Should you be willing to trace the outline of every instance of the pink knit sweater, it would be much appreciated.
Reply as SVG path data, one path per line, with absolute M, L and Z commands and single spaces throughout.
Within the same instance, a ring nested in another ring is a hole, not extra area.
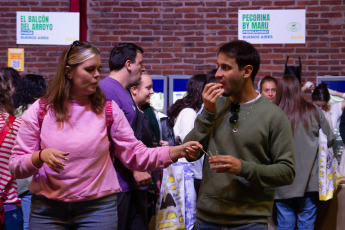
M 22 117 L 23 121 L 17 136 L 16 143 L 12 151 L 12 156 L 9 163 L 11 172 L 16 178 L 23 178 L 34 175 L 28 190 L 37 195 L 42 195 L 48 198 L 68 202 L 91 200 L 121 191 L 109 152 L 109 142 L 104 114 L 98 115 L 91 111 L 89 101 L 70 101 L 70 120 L 62 125 L 57 123 L 51 111 L 46 114 L 40 131 L 38 119 L 39 104 L 37 100 L 25 113 Z M 122 111 L 114 101 L 112 104 L 114 121 L 110 132 L 112 139 L 115 144 L 116 160 L 121 160 L 129 169 L 143 171 L 166 167 L 173 162 L 170 157 L 168 147 L 148 148 L 135 138 L 132 130 Z M 42 149 L 53 148 L 70 153 L 68 156 L 69 160 L 62 160 L 67 165 L 58 173 L 54 172 L 46 163 L 40 168 L 36 168 L 31 161 L 32 154 L 39 149 L 40 139 Z

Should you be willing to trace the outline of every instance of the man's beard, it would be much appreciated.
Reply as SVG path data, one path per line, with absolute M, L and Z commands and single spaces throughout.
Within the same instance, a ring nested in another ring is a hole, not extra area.
M 225 90 L 222 95 L 222 96 L 227 97 L 231 96 L 233 94 L 231 90 L 229 89 L 225 89 Z

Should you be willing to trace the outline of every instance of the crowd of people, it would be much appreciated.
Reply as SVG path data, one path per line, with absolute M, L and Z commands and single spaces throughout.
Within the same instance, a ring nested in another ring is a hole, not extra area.
M 132 43 L 120 43 L 111 50 L 109 61 L 109 72 L 105 78 L 101 78 L 101 53 L 92 43 L 75 41 L 62 52 L 57 67 L 56 75 L 47 86 L 43 76 L 28 73 L 22 78 L 13 68 L 0 68 L 1 115 L 0 120 L 0 161 L 1 167 L 0 174 L 3 206 L 2 215 L 4 229 L 144 229 L 148 229 L 152 220 L 158 229 L 167 228 L 194 229 L 268 229 L 268 220 L 276 206 L 278 229 L 314 229 L 318 201 L 331 199 L 345 172 L 345 154 L 338 160 L 332 146 L 336 138 L 334 131 L 339 120 L 345 138 L 345 102 L 329 104 L 331 95 L 344 98 L 345 94 L 327 88 L 326 83 L 315 87 L 310 81 L 302 86 L 296 76 L 286 75 L 278 79 L 271 76 L 262 77 L 256 90 L 253 84 L 260 67 L 260 54 L 252 44 L 241 40 L 235 40 L 220 46 L 217 56 L 217 68 L 205 74 L 195 74 L 188 80 L 186 95 L 170 106 L 164 115 L 150 105 L 150 96 L 154 93 L 152 80 L 144 65 L 144 49 Z M 158 214 L 170 205 L 181 205 L 179 223 L 171 222 L 158 225 L 162 218 Z M 181 169 L 184 176 L 182 189 L 184 196 L 178 198 L 168 191 L 176 189 L 173 185 L 175 173 Z M 312 102 L 308 101 L 305 96 L 305 90 L 312 90 Z M 322 179 L 327 175 L 335 175 L 330 182 Z M 333 166 L 326 170 L 322 170 L 323 164 Z

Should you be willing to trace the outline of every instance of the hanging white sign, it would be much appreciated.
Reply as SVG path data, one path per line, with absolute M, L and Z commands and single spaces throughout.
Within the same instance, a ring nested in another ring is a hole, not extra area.
M 35 44 L 58 45 L 67 45 L 71 44 L 75 40 L 79 40 L 79 13 L 61 12 L 19 12 L 18 10 L 16 19 L 17 25 L 16 23 L 17 33 L 16 32 L 17 40 L 17 44 Z
M 302 10 L 239 10 L 238 15 L 238 39 L 247 41 L 253 44 L 283 44 L 296 43 L 305 44 L 306 16 L 306 10 L 300 9 Z

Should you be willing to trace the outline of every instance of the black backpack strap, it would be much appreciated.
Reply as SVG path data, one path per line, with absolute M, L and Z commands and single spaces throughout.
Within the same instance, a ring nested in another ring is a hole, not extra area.
M 289 56 L 288 55 L 286 61 L 285 65 L 286 67 L 289 59 Z

